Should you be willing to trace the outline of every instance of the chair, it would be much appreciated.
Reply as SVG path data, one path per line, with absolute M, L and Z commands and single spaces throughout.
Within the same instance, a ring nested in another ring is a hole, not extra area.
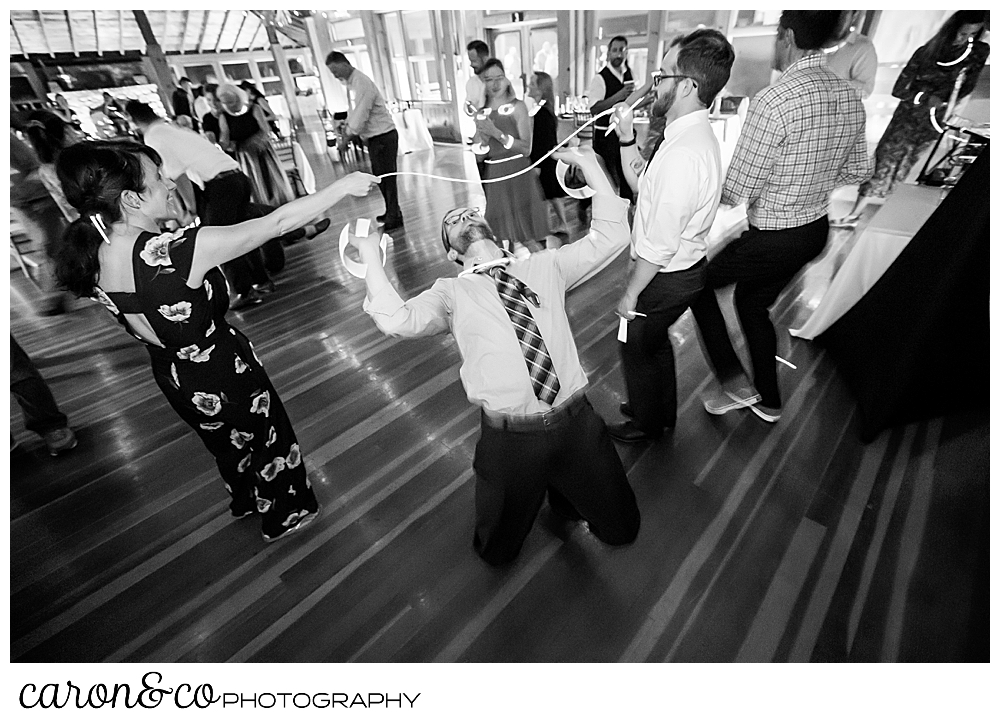
M 294 133 L 288 137 L 272 142 L 275 151 L 281 164 L 287 175 L 297 199 L 306 195 L 307 193 L 300 171 L 296 165 L 293 145 L 295 138 Z
M 24 234 L 20 224 L 12 215 L 11 224 L 10 249 L 22 272 L 32 285 L 41 291 L 41 287 L 28 269 L 38 269 L 40 265 L 30 256 L 36 251 L 32 248 L 34 241 Z

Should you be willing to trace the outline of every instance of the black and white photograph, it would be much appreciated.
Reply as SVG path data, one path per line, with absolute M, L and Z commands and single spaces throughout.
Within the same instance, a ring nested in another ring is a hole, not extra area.
M 186 708 L 262 718 L 372 713 L 435 721 L 618 715 L 632 719 L 795 720 L 830 705 L 820 719 L 981 719 L 987 668 L 947 664 L 990 663 L 990 11 L 946 9 L 622 9 L 605 4 L 482 10 L 466 4 L 348 9 L 10 9 L 10 663 L 5 708 L 21 721 L 52 707 L 72 717 Z M 698 666 L 694 663 L 813 663 L 795 667 Z M 836 666 L 832 663 L 925 663 L 917 668 Z M 266 668 L 192 663 L 298 664 Z

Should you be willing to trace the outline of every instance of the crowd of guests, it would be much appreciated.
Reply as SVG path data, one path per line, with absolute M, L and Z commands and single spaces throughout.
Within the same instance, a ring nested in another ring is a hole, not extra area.
M 353 173 L 310 196 L 294 200 L 268 142 L 272 121 L 265 106 L 235 85 L 205 86 L 206 112 L 187 130 L 133 100 L 125 109 L 145 144 L 68 140 L 73 126 L 59 117 L 63 135 L 43 162 L 53 164 L 67 212 L 51 254 L 60 287 L 99 301 L 149 352 L 153 376 L 176 413 L 194 429 L 216 460 L 236 517 L 260 515 L 264 539 L 270 542 L 304 528 L 320 511 L 290 420 L 248 339 L 227 321 L 226 311 L 267 289 L 268 277 L 283 265 L 283 245 L 308 233 L 309 224 L 346 196 L 365 196 L 377 183 L 387 203 L 381 226 L 365 237 L 349 235 L 367 269 L 364 309 L 385 334 L 405 337 L 452 333 L 462 355 L 460 376 L 470 402 L 481 408 L 481 433 L 473 465 L 476 475 L 474 549 L 491 565 L 513 561 L 546 499 L 554 516 L 570 524 L 583 520 L 595 537 L 611 545 L 628 544 L 639 534 L 640 513 L 612 439 L 629 444 L 653 444 L 677 424 L 677 394 L 670 326 L 690 307 L 715 378 L 702 403 L 709 414 L 750 413 L 771 425 L 781 418 L 783 400 L 776 367 L 776 332 L 768 312 L 786 286 L 827 245 L 829 195 L 838 186 L 861 184 L 861 197 L 879 180 L 880 163 L 895 169 L 903 163 L 884 137 L 872 163 L 865 139 L 866 44 L 858 39 L 852 11 L 783 11 L 775 43 L 776 80 L 752 99 L 730 166 L 723 171 L 720 147 L 709 123 L 709 110 L 729 80 L 736 53 L 723 33 L 705 28 L 674 38 L 649 82 L 635 88 L 623 37 L 610 40 L 607 65 L 590 86 L 593 113 L 614 110 L 595 130 L 593 147 L 563 148 L 538 170 L 510 179 L 558 145 L 552 77 L 535 71 L 528 90 L 534 109 L 517 98 L 503 65 L 480 40 L 467 46 L 475 76 L 467 90 L 487 208 L 453 208 L 440 222 L 443 251 L 462 271 L 404 301 L 383 269 L 378 243 L 383 232 L 403 226 L 393 176 L 397 138 L 377 87 L 335 50 L 326 65 L 352 92 L 355 102 L 342 130 L 370 146 L 373 174 Z M 594 412 L 565 309 L 565 293 L 628 247 L 631 259 L 618 305 L 620 353 L 627 396 L 619 420 L 609 424 Z M 985 14 L 959 10 L 907 66 L 896 85 L 900 119 L 924 103 L 933 110 L 971 91 L 989 51 L 981 40 Z M 588 234 L 570 244 L 555 161 L 565 162 L 594 193 Z M 708 234 L 721 205 L 746 204 L 749 229 L 708 258 Z M 733 300 L 751 362 L 746 370 L 735 351 L 715 291 L 733 285 Z M 176 215 L 175 198 L 190 204 L 202 224 L 165 232 L 162 223 Z M 649 105 L 651 136 L 640 149 L 630 108 Z M 195 113 L 195 95 L 182 83 L 173 109 Z M 928 141 L 903 125 L 911 149 Z M 43 175 L 27 160 L 22 173 Z

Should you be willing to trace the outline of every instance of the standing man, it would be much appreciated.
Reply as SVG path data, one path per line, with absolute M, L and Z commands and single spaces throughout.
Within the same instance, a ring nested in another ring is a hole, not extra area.
M 206 84 L 204 87 L 204 97 L 206 101 L 208 110 L 200 118 L 202 132 L 209 141 L 213 144 L 218 144 L 221 134 L 220 124 L 218 118 L 221 112 L 221 107 L 216 94 L 218 86 L 215 84 Z
M 663 58 L 655 85 L 656 99 L 651 108 L 652 117 L 664 117 L 666 122 L 663 138 L 645 170 L 638 152 L 630 113 L 617 126 L 625 179 L 639 191 L 632 233 L 633 263 L 626 290 L 618 306 L 618 314 L 627 321 L 627 338 L 620 346 L 628 399 L 622 410 L 633 419 L 610 427 L 611 436 L 623 442 L 640 442 L 656 439 L 676 424 L 677 398 L 674 356 L 669 328 L 700 294 L 705 282 L 708 238 L 720 201 L 722 186 L 720 145 L 709 123 L 709 108 L 729 79 L 735 53 L 725 36 L 715 29 L 699 29 L 675 42 Z M 636 169 L 642 170 L 636 185 Z
M 466 86 L 466 108 L 478 111 L 486 105 L 486 88 L 485 83 L 480 76 L 490 55 L 489 49 L 486 43 L 479 39 L 474 39 L 467 46 L 467 54 L 473 74 L 468 80 Z M 476 154 L 476 162 L 480 177 L 484 177 L 485 171 L 485 163 L 484 156 Z
M 836 35 L 836 42 L 826 50 L 828 69 L 845 80 L 857 90 L 862 99 L 867 99 L 873 93 L 878 65 L 876 50 L 871 40 L 859 33 L 859 28 L 862 10 L 846 10 L 841 12 L 841 24 Z
M 172 104 L 175 117 L 186 116 L 191 118 L 192 128 L 195 132 L 199 131 L 199 122 L 194 110 L 195 106 L 195 99 L 190 79 L 186 77 L 182 77 L 179 82 L 179 87 L 175 89 L 172 95 Z
M 749 228 L 709 262 L 706 286 L 692 307 L 704 348 L 722 388 L 703 402 L 708 413 L 721 414 L 744 406 L 770 424 L 780 419 L 781 405 L 776 366 L 776 334 L 768 312 L 780 293 L 801 268 L 824 250 L 828 235 L 827 211 L 830 193 L 835 186 L 860 183 L 873 173 L 865 138 L 865 113 L 858 92 L 826 67 L 826 55 L 822 50 L 833 38 L 840 20 L 840 11 L 783 11 L 779 23 L 775 54 L 782 73 L 777 82 L 754 96 L 723 187 L 722 203 L 732 205 L 746 202 Z M 748 382 L 728 334 L 714 289 L 735 283 L 735 307 L 745 336 L 753 370 L 753 387 Z
M 586 94 L 590 101 L 590 112 L 596 115 L 625 100 L 634 90 L 633 76 L 626 62 L 628 44 L 627 39 L 621 36 L 615 36 L 609 41 L 606 66 L 594 77 Z M 632 193 L 623 176 L 618 140 L 615 133 L 605 134 L 610 124 L 611 118 L 607 116 L 593 124 L 593 146 L 596 153 L 602 158 L 611 177 L 611 181 L 621 197 L 631 200 Z
M 481 408 L 481 435 L 472 464 L 476 474 L 474 550 L 490 565 L 501 565 L 516 558 L 546 496 L 555 514 L 569 520 L 586 520 L 592 533 L 608 545 L 632 543 L 638 533 L 640 517 L 632 490 L 606 427 L 585 396 L 587 378 L 580 363 L 565 309 L 565 291 L 618 253 L 628 244 L 627 204 L 617 197 L 591 149 L 557 152 L 556 157 L 583 169 L 588 184 L 596 190 L 590 234 L 576 243 L 513 261 L 504 253 L 491 229 L 475 209 L 457 208 L 444 215 L 441 237 L 448 257 L 465 268 L 457 278 L 439 278 L 431 288 L 404 302 L 389 281 L 379 257 L 379 234 L 350 238 L 367 265 L 365 310 L 384 333 L 394 336 L 417 337 L 452 332 L 463 359 L 459 374 L 469 400 Z
M 352 137 L 359 137 L 369 148 L 372 174 L 378 176 L 388 173 L 395 173 L 397 169 L 398 133 L 380 92 L 372 80 L 351 65 L 346 56 L 338 51 L 331 51 L 327 56 L 325 62 L 332 74 L 345 85 L 353 97 L 353 105 L 348 114 L 341 142 L 341 154 L 346 150 L 346 145 Z M 398 203 L 396 175 L 381 179 L 379 186 L 386 204 L 386 213 L 377 217 L 377 222 L 384 224 L 383 231 L 389 232 L 403 227 L 403 217 Z

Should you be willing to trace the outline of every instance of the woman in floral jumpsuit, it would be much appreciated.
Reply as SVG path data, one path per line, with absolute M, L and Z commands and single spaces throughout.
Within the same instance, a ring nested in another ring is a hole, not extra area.
M 214 457 L 231 499 L 230 510 L 237 517 L 260 513 L 264 540 L 270 542 L 304 527 L 315 518 L 320 508 L 309 482 L 295 433 L 277 393 L 247 337 L 227 322 L 228 290 L 219 265 L 308 220 L 349 194 L 364 196 L 375 179 L 367 174 L 352 174 L 317 193 L 286 205 L 265 217 L 229 227 L 202 227 L 161 234 L 156 221 L 169 217 L 173 184 L 160 175 L 160 159 L 153 149 L 138 144 L 95 141 L 73 145 L 61 155 L 57 170 L 68 199 L 82 216 L 68 229 L 56 269 L 63 284 L 75 293 L 93 297 L 105 305 L 125 329 L 148 347 L 154 378 L 173 408 L 199 435 Z

